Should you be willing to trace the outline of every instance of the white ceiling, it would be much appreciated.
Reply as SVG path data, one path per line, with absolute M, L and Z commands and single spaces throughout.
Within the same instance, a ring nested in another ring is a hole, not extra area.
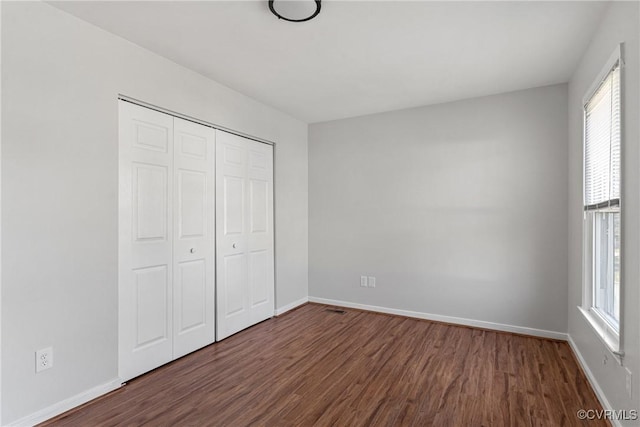
M 213 79 L 218 82 L 310 123 L 499 93 L 568 81 L 588 43 L 606 7 L 606 2 L 581 1 L 543 2 L 323 1 L 321 14 L 311 22 L 293 23 L 279 20 L 270 13 L 265 1 L 138 2 L 52 2 L 55 6 Z

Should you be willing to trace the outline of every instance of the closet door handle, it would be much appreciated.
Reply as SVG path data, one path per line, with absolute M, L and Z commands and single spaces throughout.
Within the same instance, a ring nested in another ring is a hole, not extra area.
M 189 252 L 193 254 L 194 253 L 196 252 L 195 248 L 190 248 Z
M 236 248 L 236 243 L 233 243 L 232 246 L 234 248 Z

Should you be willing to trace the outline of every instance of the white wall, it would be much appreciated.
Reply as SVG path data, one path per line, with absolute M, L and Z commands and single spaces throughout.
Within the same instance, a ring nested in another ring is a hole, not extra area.
M 612 407 L 618 409 L 640 409 L 640 311 L 638 307 L 640 300 L 640 227 L 640 181 L 639 84 L 639 41 L 638 37 L 640 21 L 638 2 L 612 2 L 569 84 L 569 198 L 568 202 L 569 218 L 569 268 L 568 319 L 569 333 L 586 363 Z M 624 314 L 623 338 L 625 355 L 624 363 L 633 373 L 633 399 L 626 395 L 624 368 L 617 364 L 576 308 L 582 302 L 582 156 L 583 126 L 582 99 L 619 42 L 625 43 L 623 56 L 625 61 L 623 88 L 623 192 L 622 196 L 623 216 L 623 277 L 624 295 L 622 303 Z M 609 363 L 603 364 L 604 355 L 609 357 Z
M 2 425 L 117 378 L 117 241 L 118 119 L 117 95 L 121 93 L 175 111 L 277 142 L 276 151 L 276 195 L 277 307 L 284 306 L 307 296 L 307 125 L 43 3 L 3 3 L 2 24 L 2 231 Z M 34 350 L 53 345 L 55 368 L 36 375 L 34 371 Z
M 314 297 L 566 333 L 567 269 L 566 199 L 567 195 L 567 85 L 558 85 L 493 96 L 310 125 L 309 141 L 309 293 Z M 376 289 L 359 287 L 360 275 L 377 276 Z
M 1 219 L 0 222 L 0 425 L 2 422 L 2 386 L 1 388 L 2 380 L 2 327 L 2 267 L 1 256 L 2 240 Z M 0 220 L 2 216 L 1 210 L 2 200 L 2 153 L 1 155 L 2 147 L 2 102 L 0 102 Z M 0 94 L 2 94 L 2 59 L 0 54 Z M 2 20 L 2 2 L 0 2 L 0 27 Z M 2 34 L 0 30 L 0 53 L 2 49 Z

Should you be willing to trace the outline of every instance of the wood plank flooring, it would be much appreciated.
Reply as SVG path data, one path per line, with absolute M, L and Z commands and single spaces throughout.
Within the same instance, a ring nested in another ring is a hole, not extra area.
M 609 425 L 603 421 L 582 422 L 576 415 L 577 409 L 602 409 L 567 344 L 562 342 L 348 309 L 342 314 L 327 311 L 328 306 L 308 304 L 277 318 L 271 319 L 138 378 L 110 394 L 60 416 L 44 424 L 54 426 L 138 426 L 143 425 L 176 426 L 521 426 Z

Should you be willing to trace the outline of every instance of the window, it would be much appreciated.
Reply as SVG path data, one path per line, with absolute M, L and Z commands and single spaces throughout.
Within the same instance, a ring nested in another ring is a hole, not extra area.
M 620 245 L 620 213 L 616 211 L 594 212 L 592 221 L 595 229 L 593 234 L 594 238 L 593 265 L 594 270 L 593 299 L 593 305 L 600 315 L 617 330 L 619 330 L 620 314 Z
M 586 98 L 584 104 L 584 222 L 583 231 L 585 247 L 584 260 L 584 279 L 583 313 L 599 333 L 607 345 L 620 356 L 621 302 L 621 105 L 620 90 L 621 68 L 620 49 L 617 49 Z

